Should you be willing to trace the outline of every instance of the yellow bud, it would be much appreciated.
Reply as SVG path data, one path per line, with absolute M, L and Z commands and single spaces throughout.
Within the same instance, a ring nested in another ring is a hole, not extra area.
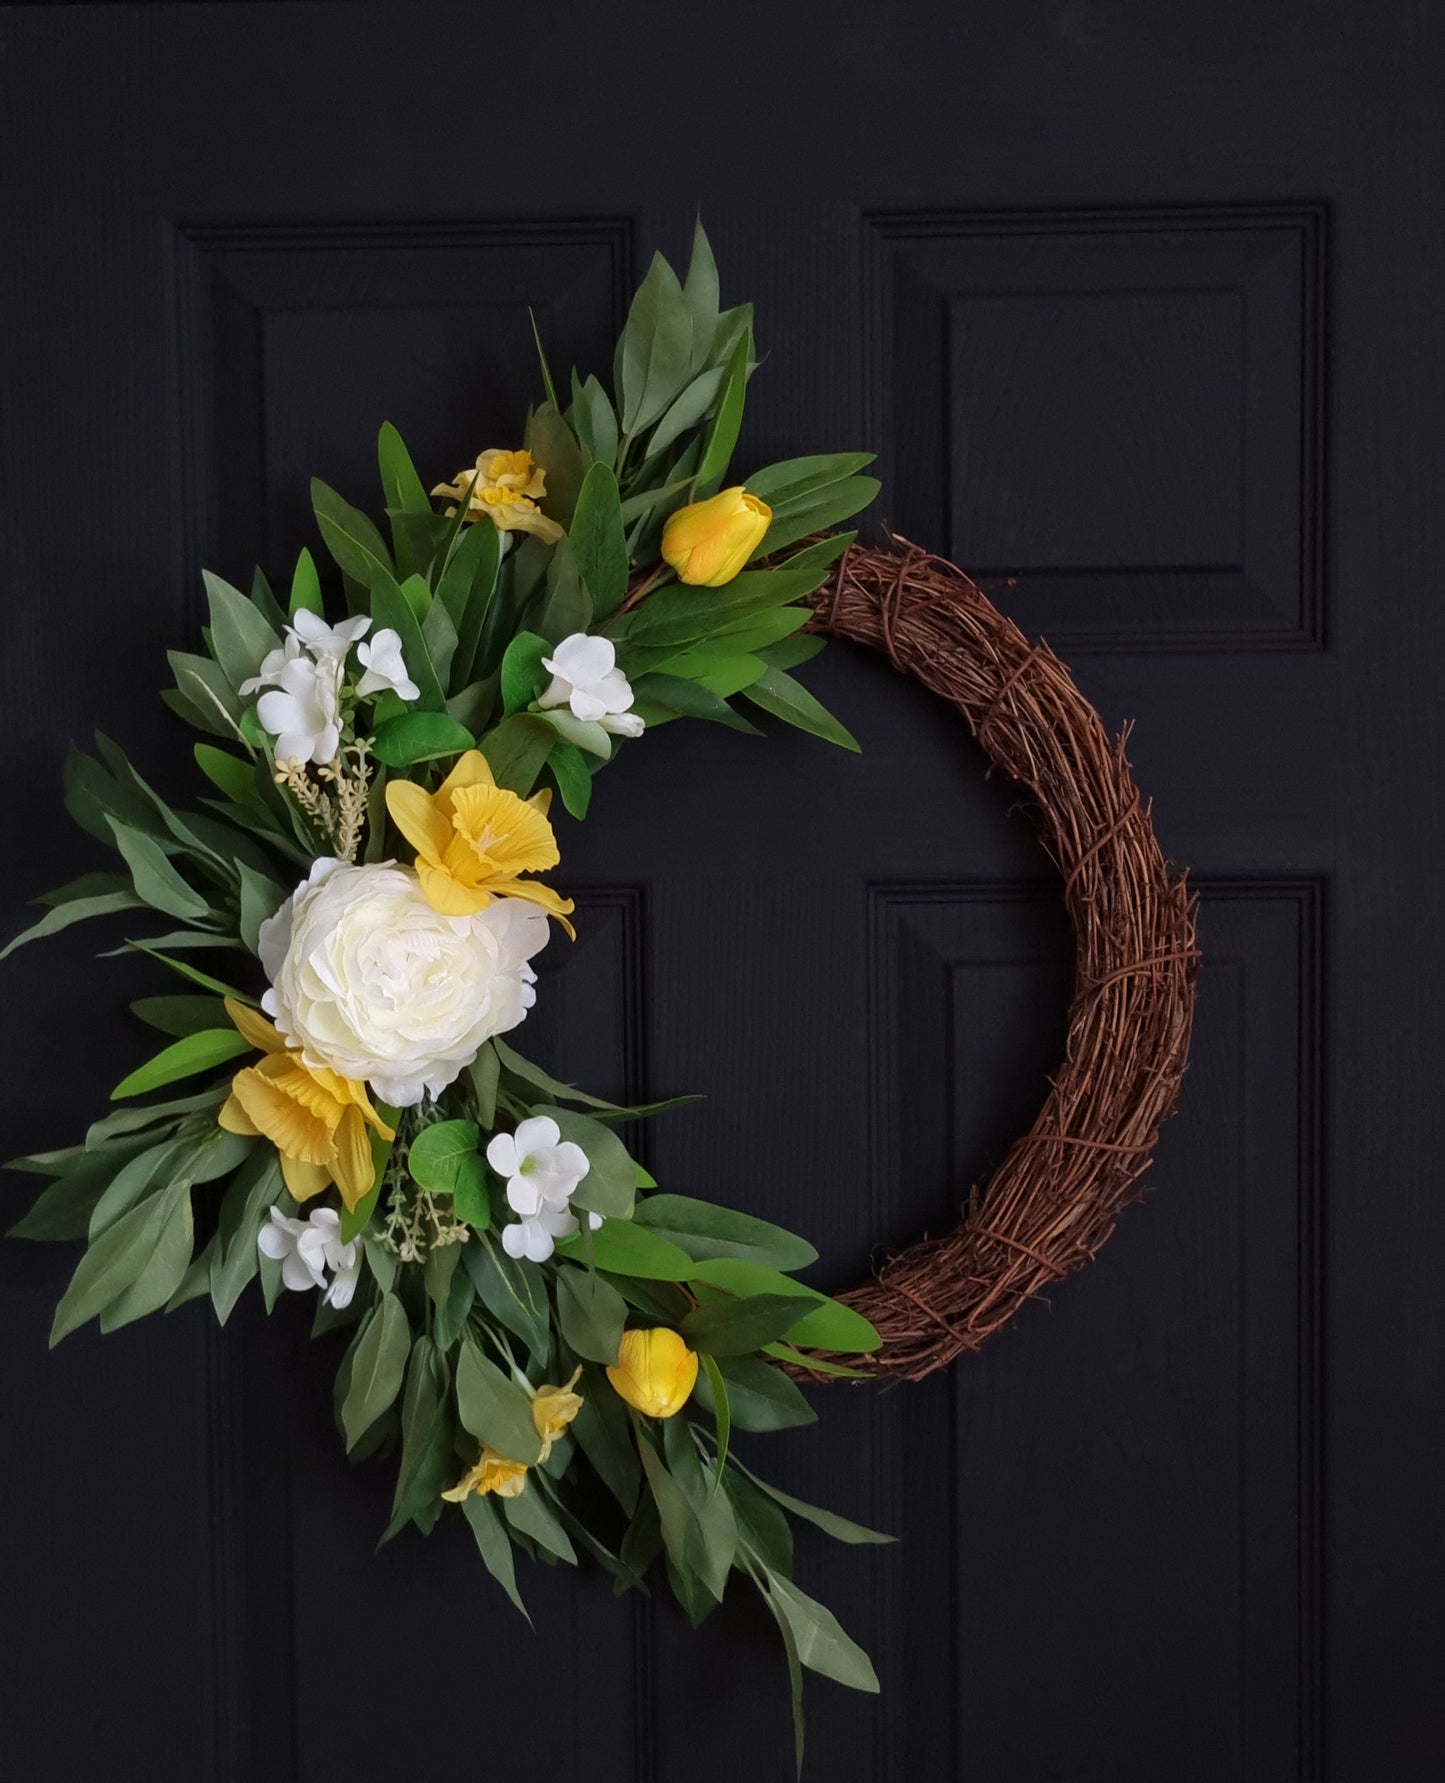
M 621 1340 L 618 1362 L 606 1371 L 613 1388 L 626 1402 L 645 1415 L 662 1418 L 677 1414 L 692 1393 L 698 1371 L 698 1358 L 677 1333 L 667 1328 L 625 1331 Z
M 683 583 L 717 588 L 732 580 L 743 568 L 767 533 L 772 517 L 772 508 L 740 486 L 723 490 L 708 500 L 682 507 L 669 518 L 664 529 L 661 554 Z

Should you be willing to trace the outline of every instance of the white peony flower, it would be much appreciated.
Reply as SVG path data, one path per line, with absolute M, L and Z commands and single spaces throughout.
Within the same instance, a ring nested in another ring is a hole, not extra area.
M 363 699 L 385 690 L 395 691 L 403 700 L 416 700 L 421 690 L 408 674 L 402 652 L 402 640 L 396 630 L 384 628 L 373 635 L 371 639 L 358 645 L 357 654 L 366 671 L 357 684 L 357 693 Z
M 565 638 L 542 664 L 554 677 L 537 701 L 542 710 L 567 705 L 578 720 L 600 723 L 605 730 L 626 737 L 640 736 L 645 728 L 643 718 L 630 711 L 635 696 L 626 675 L 616 667 L 615 646 L 606 638 L 578 633 Z
M 270 1224 L 259 1230 L 257 1244 L 263 1255 L 282 1262 L 282 1283 L 290 1290 L 324 1289 L 324 1302 L 340 1311 L 351 1304 L 360 1270 L 360 1247 L 356 1240 L 343 1244 L 339 1238 L 340 1215 L 330 1207 L 315 1208 L 306 1220 L 287 1218 L 274 1205 L 270 1211 Z M 333 1273 L 328 1286 L 326 1271 L 328 1267 Z
M 391 863 L 355 866 L 323 857 L 288 901 L 260 928 L 258 952 L 272 985 L 261 1005 L 310 1066 L 326 1067 L 345 1077 L 369 1081 L 384 1100 L 401 1108 L 441 1094 L 491 1036 L 517 1027 L 535 1001 L 535 974 L 527 962 L 550 938 L 547 917 L 533 905 L 502 896 L 473 916 L 440 915 L 426 900 L 414 871 Z
M 340 662 L 317 662 L 299 655 L 284 663 L 277 680 L 279 685 L 262 694 L 257 703 L 257 715 L 263 728 L 275 738 L 274 754 L 278 763 L 293 760 L 323 764 L 335 760 L 340 745 Z
M 591 1167 L 582 1147 L 562 1139 L 558 1124 L 549 1116 L 535 1116 L 521 1121 L 513 1134 L 499 1133 L 489 1142 L 485 1156 L 492 1168 L 507 1179 L 507 1201 L 520 1220 L 502 1229 L 502 1245 L 510 1257 L 541 1263 L 552 1255 L 556 1238 L 571 1236 L 580 1226 L 570 1207 L 571 1197 Z M 594 1230 L 601 1224 L 601 1218 L 593 1213 L 588 1217 Z

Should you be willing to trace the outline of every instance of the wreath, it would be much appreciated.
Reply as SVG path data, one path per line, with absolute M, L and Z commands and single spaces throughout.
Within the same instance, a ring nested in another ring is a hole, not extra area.
M 269 1312 L 287 1292 L 315 1296 L 313 1335 L 341 1332 L 335 1421 L 353 1459 L 388 1453 L 397 1466 L 390 1536 L 464 1516 L 486 1567 L 520 1609 L 514 1554 L 575 1564 L 585 1554 L 633 1589 L 660 1567 L 694 1625 L 718 1604 L 733 1571 L 755 1584 L 778 1626 L 788 1661 L 801 1762 L 802 1669 L 876 1691 L 869 1658 L 793 1577 L 791 1518 L 852 1543 L 890 1539 L 793 1497 L 744 1465 L 733 1438 L 814 1421 L 797 1381 L 921 1374 L 983 1341 L 1027 1296 L 1092 1255 L 1147 1159 L 1184 1067 L 1193 990 L 1192 906 L 1163 860 L 1118 745 L 1045 647 L 1028 644 L 965 576 L 902 542 L 873 551 L 836 529 L 878 493 L 861 452 L 800 458 L 726 484 L 755 362 L 751 307 L 720 308 L 716 267 L 700 226 L 684 279 L 656 255 L 616 345 L 611 388 L 573 372 L 564 399 L 537 340 L 543 395 L 517 449 L 492 448 L 431 492 L 392 426 L 377 441 L 386 530 L 319 480 L 311 492 L 329 577 L 303 549 L 283 600 L 258 570 L 248 594 L 208 573 L 204 652 L 172 652 L 168 705 L 200 734 L 193 757 L 210 788 L 194 809 L 175 809 L 107 737 L 65 764 L 68 813 L 121 861 L 45 896 L 46 914 L 4 951 L 91 917 L 152 918 L 161 928 L 123 942 L 179 982 L 131 1006 L 166 1042 L 125 1077 L 80 1143 L 15 1161 L 50 1180 L 14 1235 L 87 1242 L 50 1334 L 52 1344 L 95 1317 L 103 1331 L 207 1295 L 222 1323 L 254 1280 Z M 745 708 L 854 749 L 848 730 L 793 675 L 833 634 L 866 643 L 960 708 L 994 763 L 1031 789 L 1043 811 L 1081 945 L 1068 1055 L 1039 1119 L 947 1237 L 921 1242 L 836 1300 L 801 1281 L 814 1247 L 769 1221 L 669 1191 L 627 1149 L 632 1123 L 678 1105 L 619 1106 L 552 1078 L 514 1044 L 537 995 L 533 960 L 575 908 L 543 875 L 563 867 L 551 804 L 583 820 L 601 768 L 677 717 L 754 730 Z

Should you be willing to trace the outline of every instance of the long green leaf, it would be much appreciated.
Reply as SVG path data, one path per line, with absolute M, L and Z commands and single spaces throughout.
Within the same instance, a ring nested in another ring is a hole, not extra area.
M 592 600 L 594 618 L 600 620 L 615 611 L 626 595 L 629 575 L 628 555 L 617 480 L 609 466 L 598 462 L 588 471 L 581 486 L 568 537 L 580 571 Z
M 74 900 L 49 910 L 45 916 L 15 937 L 0 952 L 1 961 L 25 943 L 55 934 L 79 921 L 145 906 L 144 901 L 132 891 L 119 891 Z
M 762 674 L 743 691 L 743 696 L 763 710 L 797 728 L 856 753 L 861 748 L 852 734 L 800 683 L 781 669 L 768 665 Z
M 534 1426 L 529 1398 L 490 1361 L 470 1338 L 464 1338 L 457 1362 L 456 1385 L 458 1413 L 463 1427 L 480 1440 L 492 1445 L 501 1455 L 529 1466 L 535 1464 L 541 1454 L 541 1440 Z
M 188 1192 L 184 1182 L 145 1198 L 110 1226 L 87 1248 L 57 1309 L 50 1336 L 51 1347 L 118 1299 L 140 1276 L 177 1204 Z
M 327 549 L 343 572 L 365 587 L 370 587 L 379 572 L 391 577 L 395 569 L 390 554 L 380 533 L 368 517 L 345 501 L 335 490 L 318 478 L 311 480 L 313 509 Z M 416 672 L 409 654 L 406 659 L 414 678 Z
M 251 1044 L 233 1028 L 204 1030 L 177 1040 L 125 1077 L 110 1094 L 113 1101 L 144 1094 L 166 1085 L 211 1069 L 252 1050 Z
M 349 1388 L 340 1412 L 347 1449 L 353 1449 L 368 1429 L 392 1406 L 400 1392 L 411 1347 L 411 1330 L 403 1303 L 394 1294 L 383 1294 L 353 1352 Z

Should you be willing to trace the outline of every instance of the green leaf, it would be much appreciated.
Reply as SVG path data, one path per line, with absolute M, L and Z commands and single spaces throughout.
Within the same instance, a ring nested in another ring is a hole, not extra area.
M 50 1347 L 91 1318 L 100 1314 L 136 1282 L 145 1269 L 181 1200 L 188 1197 L 188 1184 L 181 1183 L 147 1197 L 121 1216 L 92 1242 L 82 1258 L 57 1309 L 50 1336 Z
M 567 706 L 550 707 L 540 715 L 559 735 L 564 742 L 603 761 L 610 760 L 613 748 L 613 738 L 599 722 L 578 720 Z
M 322 537 L 332 557 L 345 574 L 365 587 L 372 587 L 378 573 L 391 577 L 395 568 L 386 545 L 373 522 L 320 479 L 314 477 L 311 481 L 312 504 Z M 416 672 L 409 652 L 405 658 L 415 680 Z M 391 625 L 392 621 L 378 619 L 378 625 Z
M 768 1572 L 769 1596 L 792 1635 L 801 1665 L 853 1689 L 877 1694 L 880 1685 L 868 1655 L 848 1636 L 830 1610 L 801 1591 L 796 1585 L 776 1573 Z
M 789 1675 L 791 1709 L 794 1734 L 795 1773 L 800 1783 L 804 1766 L 805 1742 L 805 1718 L 803 1688 L 803 1673 L 796 1640 L 788 1619 L 784 1616 L 778 1603 L 767 1591 L 760 1588 L 760 1594 L 777 1624 L 784 1647 Z
M 675 1566 L 685 1569 L 688 1531 L 691 1519 L 688 1503 L 682 1489 L 653 1447 L 651 1440 L 639 1430 L 637 1438 L 637 1449 L 649 1489 L 656 1504 L 664 1542 L 669 1556 Z
M 772 1267 L 755 1261 L 737 1258 L 719 1258 L 697 1265 L 692 1280 L 740 1295 L 765 1293 L 805 1295 L 813 1299 L 812 1309 L 783 1335 L 794 1345 L 844 1353 L 864 1353 L 881 1348 L 881 1339 L 871 1323 L 847 1306 L 820 1293 Z
M 440 713 L 445 710 L 445 696 L 416 614 L 406 595 L 385 566 L 378 566 L 371 574 L 371 611 L 376 629 L 391 628 L 401 637 L 404 661 L 411 677 L 420 690 L 418 705 L 422 710 Z
M 204 774 L 228 797 L 239 805 L 247 806 L 257 803 L 257 794 L 254 763 L 237 757 L 212 745 L 198 742 L 194 747 L 194 758 Z
M 401 768 L 429 761 L 453 757 L 475 746 L 475 739 L 469 730 L 446 712 L 411 712 L 383 723 L 376 729 L 372 752 L 376 759 L 390 767 Z
M 792 1577 L 794 1549 L 792 1530 L 781 1508 L 734 1464 L 723 1475 L 723 1485 L 732 1503 L 737 1521 L 740 1540 L 767 1568 Z
M 443 693 L 451 686 L 452 669 L 459 642 L 456 628 L 448 611 L 439 601 L 433 601 L 429 587 L 422 577 L 413 574 L 401 585 L 403 593 L 412 605 L 421 624 L 423 641 Z
M 416 471 L 409 453 L 396 428 L 389 421 L 383 423 L 379 431 L 377 448 L 379 469 L 386 507 L 401 514 L 416 513 L 432 516 L 430 499 Z M 399 569 L 407 572 L 422 567 L 414 558 L 411 542 L 403 527 L 398 525 L 393 519 L 393 542 Z
M 649 1195 L 636 1205 L 635 1223 L 668 1240 L 700 1261 L 712 1258 L 737 1257 L 789 1271 L 805 1268 L 817 1261 L 817 1251 L 806 1240 L 776 1225 L 737 1211 L 677 1194 Z
M 579 437 L 594 461 L 611 467 L 615 466 L 619 437 L 617 417 L 606 391 L 595 375 L 589 375 L 585 383 L 578 383 L 574 372 L 573 401 L 573 423 Z
M 834 1539 L 849 1545 L 885 1545 L 896 1541 L 895 1537 L 867 1528 L 833 1512 L 798 1499 L 763 1480 L 740 1463 L 734 1462 L 752 1482 L 791 1514 L 813 1524 Z
M 753 1355 L 722 1356 L 712 1364 L 726 1384 L 733 1423 L 742 1430 L 765 1432 L 808 1425 L 817 1421 L 817 1414 L 795 1384 L 779 1370 Z M 694 1394 L 707 1411 L 716 1412 L 711 1369 L 705 1379 L 699 1378 Z
M 146 907 L 144 901 L 133 892 L 127 890 L 101 894 L 93 897 L 77 899 L 53 908 L 43 917 L 9 942 L 0 952 L 1 961 L 25 943 L 57 933 L 79 921 L 132 909 Z
M 455 690 L 464 687 L 479 671 L 478 654 L 484 625 L 495 594 L 501 557 L 501 537 L 494 524 L 473 523 L 462 538 L 437 584 L 437 599 L 451 615 L 458 634 L 458 643 L 452 666 L 452 684 Z
M 242 705 L 238 695 L 219 666 L 209 658 L 172 650 L 167 652 L 167 659 L 175 678 L 177 691 L 185 705 L 184 717 L 212 734 L 228 737 L 239 737 Z
M 341 1415 L 347 1450 L 353 1449 L 361 1437 L 394 1402 L 400 1392 L 411 1347 L 411 1330 L 403 1303 L 394 1294 L 383 1294 L 353 1352 L 349 1389 L 342 1406 Z
M 506 719 L 478 743 L 491 768 L 496 784 L 523 797 L 528 796 L 556 741 L 557 732 L 537 714 L 518 713 Z
M 139 1275 L 100 1312 L 100 1329 L 107 1334 L 167 1305 L 183 1282 L 192 1259 L 194 1232 L 189 1183 L 183 1180 L 170 1186 L 157 1197 L 163 1204 L 163 1215 L 152 1246 Z
M 480 1134 L 477 1122 L 455 1119 L 428 1126 L 411 1141 L 407 1155 L 407 1167 L 414 1181 L 423 1189 L 452 1196 L 457 1217 L 476 1227 L 485 1227 L 490 1221 L 490 1206 L 485 1190 L 485 1169 L 478 1148 Z
M 752 557 L 769 556 L 814 533 L 822 532 L 858 514 L 877 498 L 881 485 L 874 477 L 854 477 L 829 487 L 812 496 L 775 510 L 767 532 Z
M 564 1338 L 579 1357 L 609 1365 L 615 1364 L 627 1315 L 627 1305 L 616 1291 L 594 1273 L 579 1268 L 561 1267 L 556 1272 L 556 1296 L 559 1325 Z
M 758 735 L 756 727 L 727 705 L 724 695 L 697 682 L 666 674 L 651 673 L 634 682 L 635 709 L 651 728 L 666 720 L 667 715 L 687 716 L 719 723 L 747 734 Z M 744 683 L 757 677 L 755 673 L 744 679 Z
M 208 571 L 203 573 L 209 604 L 211 649 L 226 679 L 238 693 L 241 685 L 256 674 L 263 658 L 281 645 L 281 639 L 246 596 L 219 577 Z
M 440 1493 L 453 1476 L 453 1425 L 449 1401 L 450 1376 L 447 1360 L 425 1334 L 417 1336 L 408 1366 L 401 1410 L 402 1453 L 392 1519 L 381 1540 L 385 1541 L 412 1520 L 424 1529 L 432 1528 L 441 1511 Z
M 686 1571 L 695 1574 L 714 1601 L 721 1601 L 737 1545 L 737 1526 L 729 1499 L 716 1489 L 716 1479 L 704 1470 L 692 1432 L 683 1418 L 674 1418 L 662 1424 L 664 1449 L 669 1469 L 687 1499 L 691 1519 L 685 1543 Z
M 793 1326 L 813 1302 L 796 1295 L 759 1294 L 697 1306 L 681 1323 L 681 1332 L 691 1347 L 701 1352 L 725 1355 L 747 1354 L 780 1337 Z
M 373 1128 L 368 1128 L 368 1135 L 373 1171 L 372 1185 L 353 1208 L 343 1206 L 340 1212 L 339 1238 L 341 1243 L 346 1244 L 365 1234 L 379 1201 L 394 1143 Z M 381 1102 L 377 1110 L 385 1124 L 394 1129 L 399 1111 Z
M 609 1219 L 628 1219 L 632 1215 L 635 1192 L 634 1166 L 630 1155 L 614 1132 L 591 1117 L 567 1109 L 552 1107 L 544 1110 L 556 1123 L 564 1139 L 579 1145 L 587 1156 L 590 1168 L 572 1196 L 572 1210 L 595 1212 Z
M 484 1563 L 491 1574 L 502 1586 L 512 1603 L 530 1624 L 531 1620 L 516 1585 L 513 1544 L 504 1527 L 501 1516 L 489 1499 L 473 1493 L 467 1497 L 462 1508 Z
M 158 844 L 149 836 L 112 818 L 108 820 L 116 844 L 130 871 L 137 894 L 148 905 L 188 922 L 210 915 L 209 902 L 191 887 L 172 865 Z
M 707 434 L 695 482 L 695 499 L 704 499 L 716 492 L 728 467 L 740 433 L 753 350 L 752 334 L 749 326 L 739 337 L 726 364 L 722 389 L 711 426 Z
M 583 1404 L 570 1428 L 581 1450 L 624 1511 L 630 1515 L 636 1506 L 641 1474 L 640 1465 L 626 1408 L 598 1367 L 584 1366 L 581 1393 Z
M 714 347 L 718 324 L 719 280 L 716 262 L 700 218 L 695 223 L 689 266 L 683 285 L 683 296 L 692 324 L 693 349 L 690 363 L 694 371 L 706 362 Z
M 810 498 L 826 488 L 851 478 L 874 460 L 873 453 L 838 453 L 802 457 L 773 464 L 749 475 L 744 486 L 776 511 L 790 503 Z
M 289 894 L 268 875 L 259 872 L 244 861 L 238 860 L 236 864 L 240 877 L 238 926 L 241 938 L 250 952 L 259 954 L 259 936 L 261 927 L 280 907 Z
M 714 1415 L 717 1437 L 717 1452 L 715 1463 L 714 1491 L 721 1482 L 728 1455 L 732 1425 L 732 1415 L 728 1385 L 717 1361 L 712 1355 L 704 1353 L 700 1358 L 702 1369 L 702 1378 L 706 1383 L 706 1408 Z M 695 1393 L 695 1397 L 703 1402 L 703 1395 Z
M 704 647 L 707 651 L 724 650 L 729 652 L 748 653 L 759 651 L 794 636 L 813 615 L 809 607 L 783 606 L 738 621 L 711 636 Z M 823 639 L 811 637 L 805 641 L 819 650 L 823 647 Z
M 860 746 L 850 732 L 803 686 L 783 671 L 770 665 L 759 678 L 744 690 L 744 697 L 771 714 L 804 731 L 854 752 L 859 752 Z
M 547 756 L 546 765 L 551 771 L 564 806 L 570 815 L 580 820 L 584 819 L 589 808 L 593 781 L 583 756 L 576 745 L 560 737 Z
M 703 420 L 716 404 L 726 373 L 725 368 L 717 367 L 700 371 L 683 389 L 659 421 L 648 442 L 649 455 L 663 452 L 683 434 Z
M 529 1397 L 506 1377 L 481 1351 L 471 1338 L 464 1335 L 456 1366 L 456 1392 L 459 1417 L 464 1428 L 507 1458 L 531 1466 L 537 1462 L 541 1453 L 541 1440 L 534 1426 Z
M 577 1555 L 564 1529 L 545 1499 L 539 1487 L 530 1481 L 516 1498 L 503 1500 L 503 1515 L 509 1525 L 535 1542 L 545 1551 L 570 1564 L 577 1565 Z
M 525 1344 L 534 1361 L 545 1362 L 550 1344 L 550 1313 L 543 1273 L 535 1266 L 511 1259 L 485 1236 L 462 1246 L 463 1263 L 474 1281 L 479 1298 L 495 1320 Z
M 792 668 L 810 660 L 821 652 L 825 646 L 825 639 L 815 635 L 789 637 L 777 644 L 763 648 L 759 652 L 768 663 L 781 669 Z
M 675 1282 L 685 1281 L 696 1273 L 697 1265 L 681 1248 L 634 1220 L 607 1219 L 597 1231 L 587 1234 L 579 1232 L 556 1242 L 556 1254 L 574 1260 L 587 1260 L 589 1249 L 593 1266 L 610 1272 L 639 1278 Z
M 524 631 L 513 638 L 503 656 L 501 667 L 501 686 L 505 713 L 509 715 L 522 711 L 550 681 L 550 673 L 542 667 L 542 661 L 552 647 L 544 638 L 535 633 Z
M 10 1230 L 7 1236 L 35 1241 L 69 1241 L 87 1238 L 94 1210 L 110 1182 L 143 1142 L 134 1142 L 130 1148 L 115 1148 L 88 1156 L 81 1152 L 79 1161 L 49 1184 L 40 1194 L 27 1212 Z M 18 1168 L 19 1160 L 9 1168 Z
M 578 441 L 554 405 L 547 401 L 534 411 L 526 432 L 526 445 L 545 474 L 546 492 L 539 504 L 547 515 L 566 527 L 570 523 L 585 469 Z
M 621 418 L 625 433 L 633 436 L 659 418 L 687 381 L 692 351 L 693 321 L 674 271 L 660 254 L 654 254 L 649 270 L 634 296 L 620 343 Z
M 871 1368 L 846 1366 L 812 1353 L 805 1353 L 784 1342 L 780 1341 L 763 1346 L 761 1354 L 795 1367 L 831 1377 L 857 1380 L 875 1378 L 875 1370 Z
M 219 1246 L 210 1266 L 210 1293 L 219 1323 L 224 1325 L 245 1288 L 256 1274 L 260 1263 L 257 1238 L 271 1205 L 277 1201 L 283 1188 L 278 1155 L 271 1146 L 259 1147 L 230 1183 L 220 1207 L 218 1228 Z
M 252 1050 L 251 1044 L 232 1027 L 203 1030 L 177 1040 L 125 1077 L 110 1094 L 113 1101 L 144 1094 L 168 1084 L 213 1068 Z
M 500 1073 L 500 1060 L 491 1042 L 485 1042 L 467 1070 L 477 1101 L 478 1122 L 481 1128 L 490 1131 L 495 1124 L 497 1091 Z
M 293 574 L 289 598 L 289 616 L 293 621 L 298 612 L 304 610 L 324 618 L 324 606 L 318 573 L 314 559 L 308 548 L 302 547 L 299 553 Z
M 582 482 L 568 536 L 575 559 L 592 601 L 594 618 L 599 620 L 613 613 L 626 596 L 629 576 L 628 553 L 617 480 L 608 464 L 595 463 Z
M 533 628 L 551 643 L 558 643 L 565 638 L 589 630 L 593 616 L 593 604 L 569 540 L 564 538 L 554 548 L 547 572 L 544 596 L 533 608 Z
M 130 948 L 147 954 L 169 967 L 184 978 L 221 997 L 229 997 L 249 1007 L 257 1007 L 256 998 L 205 973 L 185 962 L 172 958 L 159 949 L 154 943 L 142 940 L 128 942 Z

